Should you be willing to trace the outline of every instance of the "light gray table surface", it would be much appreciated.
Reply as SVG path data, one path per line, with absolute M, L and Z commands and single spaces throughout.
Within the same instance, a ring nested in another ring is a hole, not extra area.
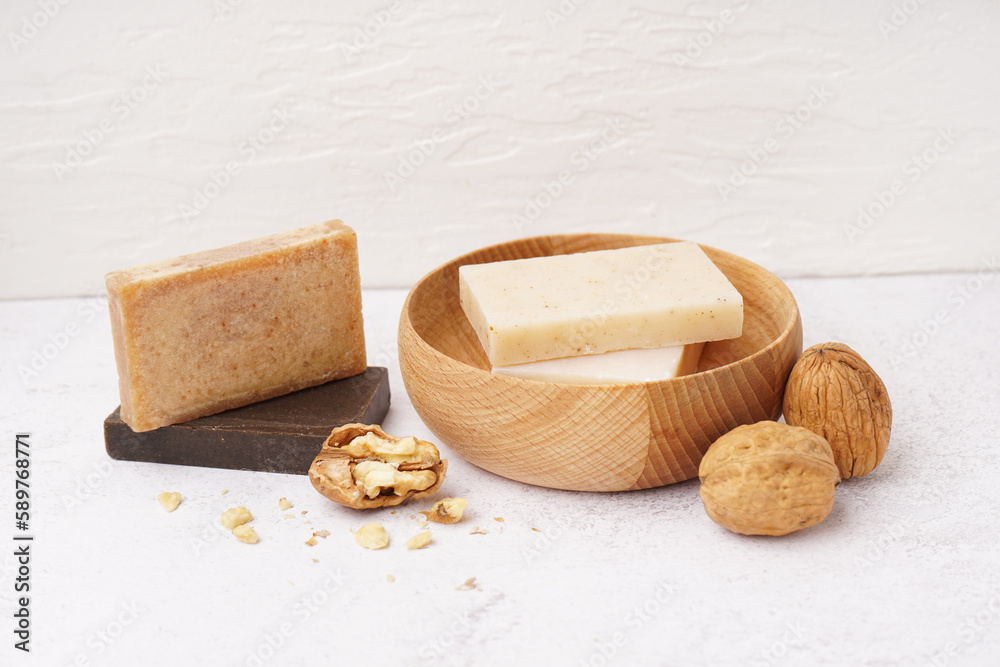
M 507 480 L 476 468 L 443 447 L 451 466 L 441 494 L 469 498 L 466 518 L 454 526 L 432 526 L 434 542 L 422 551 L 408 551 L 403 543 L 419 530 L 411 507 L 360 514 L 319 497 L 305 477 L 112 461 L 103 452 L 102 420 L 119 403 L 109 324 L 103 298 L 0 302 L 2 456 L 0 468 L 0 608 L 3 665 L 283 665 L 316 664 L 415 665 L 1000 665 L 1000 346 L 1000 280 L 988 273 L 788 281 L 802 311 L 806 346 L 830 340 L 851 344 L 882 374 L 895 409 L 892 437 L 884 462 L 870 476 L 841 483 L 831 516 L 813 528 L 780 539 L 732 535 L 707 519 L 694 481 L 641 492 L 602 494 L 547 490 Z M 18 431 L 31 432 L 32 476 L 31 654 L 14 651 L 13 440 Z M 399 372 L 395 339 L 405 289 L 364 292 L 365 324 L 370 364 L 388 366 L 393 397 L 385 429 L 435 440 L 409 403 Z M 241 544 L 219 526 L 219 514 L 237 504 L 251 509 L 260 544 Z M 369 520 L 383 521 L 391 536 L 390 548 L 376 552 L 359 549 L 349 532 Z M 177 511 L 165 514 L 154 497 L 167 489 L 185 498 Z M 319 529 L 331 534 L 310 548 L 304 542 Z M 282 496 L 295 503 L 288 513 L 277 506 Z M 456 589 L 475 576 L 474 590 Z

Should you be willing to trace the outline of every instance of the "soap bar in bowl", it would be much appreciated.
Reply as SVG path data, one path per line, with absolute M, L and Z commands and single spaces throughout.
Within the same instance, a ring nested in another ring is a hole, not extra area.
M 462 265 L 458 270 L 460 302 L 492 365 L 499 366 L 632 349 L 648 349 L 740 338 L 743 325 L 743 297 L 695 242 L 677 242 L 598 251 Z
M 494 366 L 491 372 L 541 382 L 554 382 L 568 384 L 609 384 L 657 382 L 695 373 L 705 343 L 695 343 L 690 345 L 648 349 L 638 349 L 609 352 L 601 354 L 552 359 L 508 366 Z
M 331 221 L 238 244 L 108 273 L 106 279 L 121 400 L 121 419 L 138 433 L 228 410 L 363 372 L 366 366 L 356 234 L 340 221 Z

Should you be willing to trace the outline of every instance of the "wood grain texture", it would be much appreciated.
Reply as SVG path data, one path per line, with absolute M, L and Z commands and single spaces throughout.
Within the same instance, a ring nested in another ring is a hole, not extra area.
M 400 366 L 406 389 L 418 414 L 442 442 L 475 465 L 504 477 L 541 486 L 571 490 L 614 491 L 657 487 L 695 477 L 702 456 L 714 439 L 740 425 L 780 416 L 785 381 L 802 348 L 802 329 L 798 309 L 790 290 L 775 276 L 750 261 L 709 247 L 701 246 L 744 297 L 744 331 L 739 339 L 707 343 L 696 374 L 659 382 L 604 385 L 572 385 L 538 382 L 490 373 L 490 364 L 459 303 L 458 269 L 460 265 L 671 242 L 669 238 L 611 234 L 580 234 L 529 238 L 484 248 L 457 258 L 428 274 L 413 287 L 404 304 L 399 327 Z

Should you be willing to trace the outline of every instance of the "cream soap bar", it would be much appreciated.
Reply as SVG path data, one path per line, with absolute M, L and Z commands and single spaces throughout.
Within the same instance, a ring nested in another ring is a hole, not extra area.
M 743 300 L 738 292 L 695 242 L 670 243 L 463 266 L 459 268 L 460 302 L 494 367 L 544 360 L 621 350 L 659 348 L 740 337 L 742 332 Z
M 220 248 L 108 273 L 106 279 L 121 400 L 121 418 L 136 432 L 146 431 L 224 411 L 360 373 L 366 370 L 356 233 L 340 221 L 332 221 Z
M 601 354 L 553 359 L 501 367 L 494 366 L 492 372 L 536 381 L 575 384 L 606 384 L 655 382 L 695 373 L 705 343 L 696 343 L 691 345 L 651 349 L 636 349 L 610 352 Z

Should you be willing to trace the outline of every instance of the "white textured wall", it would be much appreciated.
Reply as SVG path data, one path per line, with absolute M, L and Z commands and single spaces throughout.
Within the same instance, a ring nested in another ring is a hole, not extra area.
M 358 2 L 231 0 L 144 3 L 104 0 L 6 0 L 0 28 L 0 297 L 99 294 L 107 270 L 338 217 L 359 230 L 366 286 L 406 286 L 438 263 L 466 250 L 520 236 L 579 231 L 623 231 L 678 236 L 738 252 L 785 276 L 975 269 L 1000 249 L 1000 3 L 983 0 L 808 3 L 786 0 L 702 2 Z M 856 228 L 859 208 L 871 208 L 876 216 Z M 744 180 L 732 177 L 741 166 L 753 174 Z

